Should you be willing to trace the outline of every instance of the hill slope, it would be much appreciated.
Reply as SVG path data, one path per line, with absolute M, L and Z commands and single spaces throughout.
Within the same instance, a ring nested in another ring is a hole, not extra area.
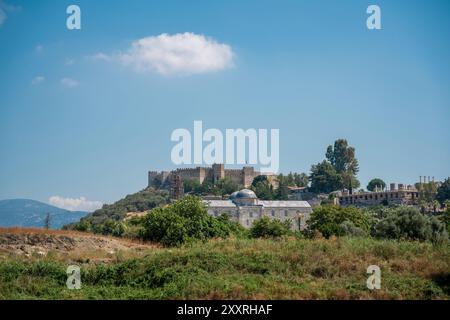
M 112 204 L 106 204 L 101 208 L 89 214 L 78 222 L 66 225 L 64 228 L 82 231 L 91 231 L 96 233 L 111 234 L 109 225 L 113 224 L 126 218 L 128 212 L 143 212 L 168 203 L 169 199 L 169 193 L 165 190 L 160 190 L 146 189 L 135 193 L 128 195 Z
M 44 227 L 44 220 L 47 214 L 50 213 L 51 217 L 50 227 L 56 229 L 60 228 L 66 224 L 75 222 L 80 220 L 80 219 L 88 214 L 88 212 L 78 211 L 71 211 L 55 207 L 38 201 L 27 199 L 11 199 L 7 200 L 0 200 L 0 226 L 5 227 L 19 226 L 24 227 Z

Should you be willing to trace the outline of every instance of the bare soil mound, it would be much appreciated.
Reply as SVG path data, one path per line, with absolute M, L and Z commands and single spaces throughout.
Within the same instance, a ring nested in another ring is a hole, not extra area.
M 97 235 L 86 233 L 70 231 L 52 230 L 25 228 L 0 228 L 0 253 L 4 255 L 32 256 L 33 255 L 45 256 L 51 251 L 57 254 L 72 253 L 83 253 L 87 256 L 95 252 L 97 256 L 110 255 L 118 252 L 139 251 L 156 247 L 153 245 L 140 243 L 125 239 Z

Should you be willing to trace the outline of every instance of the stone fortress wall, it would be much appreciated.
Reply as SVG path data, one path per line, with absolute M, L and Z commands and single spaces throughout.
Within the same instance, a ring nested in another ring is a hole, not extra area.
M 255 171 L 253 167 L 246 166 L 241 169 L 225 169 L 224 164 L 214 164 L 210 167 L 180 168 L 170 171 L 148 171 L 148 186 L 156 188 L 167 186 L 170 182 L 170 176 L 174 174 L 178 175 L 181 179 L 185 180 L 189 179 L 197 181 L 201 183 L 206 180 L 211 182 L 215 182 L 226 177 L 229 178 L 238 184 L 248 188 L 256 176 L 261 175 L 261 172 Z M 274 187 L 277 187 L 276 174 L 265 174 Z
M 385 190 L 377 190 L 373 192 L 368 191 L 366 192 L 344 193 L 338 196 L 339 203 L 344 206 L 352 205 L 359 206 L 370 206 L 383 204 L 390 205 L 418 205 L 420 200 L 420 195 L 418 190 L 414 186 L 410 185 L 398 184 L 398 188 L 395 183 L 391 183 L 389 189 Z

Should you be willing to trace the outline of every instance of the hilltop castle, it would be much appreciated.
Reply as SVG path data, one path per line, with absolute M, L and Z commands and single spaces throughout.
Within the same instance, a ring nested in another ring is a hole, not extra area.
M 225 169 L 224 164 L 213 164 L 212 167 L 181 168 L 170 171 L 160 171 L 162 172 L 152 171 L 148 171 L 148 186 L 156 188 L 162 187 L 170 185 L 173 175 L 179 176 L 183 180 L 194 180 L 202 183 L 206 180 L 214 183 L 223 178 L 229 178 L 241 186 L 248 187 L 252 184 L 254 178 L 260 175 L 266 175 L 270 183 L 276 187 L 277 185 L 276 174 L 262 173 L 255 171 L 253 167 L 246 166 L 241 169 Z

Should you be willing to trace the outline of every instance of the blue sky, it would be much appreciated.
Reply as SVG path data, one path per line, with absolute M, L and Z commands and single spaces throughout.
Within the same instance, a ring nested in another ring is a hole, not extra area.
M 380 177 L 387 182 L 415 183 L 421 174 L 442 179 L 450 175 L 450 25 L 448 1 L 139 1 L 60 1 L 48 0 L 32 1 L 0 0 L 5 19 L 0 18 L 0 198 L 30 198 L 47 202 L 50 196 L 77 199 L 84 196 L 88 201 L 112 202 L 146 186 L 148 170 L 174 169 L 169 155 L 174 143 L 170 141 L 170 133 L 177 128 L 192 128 L 194 120 L 202 120 L 205 128 L 280 128 L 280 172 L 309 172 L 311 165 L 323 160 L 326 147 L 339 138 L 346 138 L 355 149 L 360 165 L 359 179 L 364 187 L 372 177 Z M 205 36 L 229 47 L 233 51 L 232 66 L 206 73 L 164 75 L 154 71 L 141 71 L 120 62 L 94 58 L 100 53 L 110 58 L 128 52 L 133 41 L 166 33 L 172 35 L 187 32 Z M 71 4 L 80 5 L 82 30 L 66 29 L 66 7 Z M 382 30 L 368 30 L 366 7 L 375 3 L 381 7 Z

